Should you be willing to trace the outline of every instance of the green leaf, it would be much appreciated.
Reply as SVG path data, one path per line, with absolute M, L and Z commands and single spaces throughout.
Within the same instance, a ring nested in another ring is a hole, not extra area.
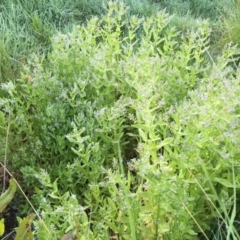
M 10 179 L 9 183 L 9 187 L 0 197 L 0 214 L 3 211 L 12 200 L 16 191 L 17 187 L 17 186 L 14 180 L 12 179 Z
M 228 188 L 234 188 L 235 186 L 229 181 L 225 179 L 221 178 L 214 178 L 214 182 L 215 181 L 219 183 Z M 240 188 L 239 184 L 238 186 L 235 187 Z
M 159 149 L 163 147 L 164 146 L 168 145 L 173 142 L 173 138 L 166 138 L 156 147 Z
M 5 229 L 4 221 L 4 219 L 3 217 L 0 221 L 0 235 L 1 237 L 4 233 Z
M 34 217 L 34 214 L 31 214 L 29 215 L 20 222 L 19 227 L 18 227 L 14 230 L 16 230 L 16 236 L 14 240 L 33 240 L 33 234 L 31 230 L 30 225 Z
M 141 137 L 144 141 L 145 142 L 147 142 L 148 139 L 146 133 L 144 132 L 140 129 L 138 129 L 139 131 L 139 133 Z

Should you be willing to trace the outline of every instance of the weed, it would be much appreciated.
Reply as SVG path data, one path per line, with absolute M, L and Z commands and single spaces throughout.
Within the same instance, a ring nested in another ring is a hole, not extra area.
M 35 220 L 36 234 L 40 240 L 49 236 L 48 229 L 53 235 L 50 239 L 59 239 L 63 236 L 73 236 L 78 239 L 198 239 L 202 236 L 207 239 L 211 235 L 225 237 L 224 239 L 239 239 L 237 224 L 239 213 L 237 205 L 239 182 L 238 150 L 239 80 L 239 70 L 231 68 L 231 60 L 238 47 L 227 46 L 216 62 L 212 58 L 208 50 L 210 32 L 207 21 L 198 21 L 191 31 L 186 31 L 182 34 L 172 27 L 172 20 L 165 11 L 161 11 L 150 17 L 131 16 L 130 11 L 123 3 L 109 1 L 101 12 L 101 17 L 93 17 L 84 24 L 72 26 L 69 32 L 57 32 L 50 38 L 53 30 L 47 20 L 43 20 L 41 13 L 36 11 L 28 20 L 39 51 L 40 41 L 51 47 L 51 51 L 44 51 L 30 54 L 18 79 L 2 83 L 1 114 L 1 129 L 7 129 L 7 116 L 11 115 L 11 125 L 8 143 L 9 168 L 15 170 L 23 188 L 27 191 L 32 203 L 36 206 L 43 221 Z M 48 3 L 50 16 L 62 25 L 74 17 L 65 2 L 61 1 L 56 9 L 53 0 Z M 135 6 L 139 11 L 145 8 L 139 3 Z M 206 53 L 213 61 L 210 65 L 206 60 Z M 64 9 L 69 13 L 65 16 Z M 38 2 L 40 8 L 43 2 Z M 211 228 L 217 230 L 212 233 Z

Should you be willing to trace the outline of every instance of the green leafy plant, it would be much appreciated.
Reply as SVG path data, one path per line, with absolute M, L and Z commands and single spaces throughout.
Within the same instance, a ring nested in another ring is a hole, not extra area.
M 153 16 L 142 18 L 129 15 L 129 9 L 122 3 L 109 1 L 101 18 L 93 17 L 84 25 L 75 26 L 66 34 L 60 32 L 53 36 L 51 41 L 52 51 L 47 55 L 32 54 L 18 79 L 2 84 L 3 96 L 0 103 L 2 114 L 2 129 L 6 128 L 6 115 L 11 116 L 11 126 L 8 145 L 9 165 L 16 173 L 43 220 L 35 220 L 36 234 L 39 239 L 56 239 L 71 236 L 77 239 L 193 239 L 208 238 L 212 234 L 211 229 L 218 229 L 226 239 L 239 238 L 236 226 L 238 219 L 237 199 L 239 185 L 238 152 L 238 90 L 239 72 L 231 68 L 232 57 L 237 48 L 228 46 L 216 63 L 209 64 L 205 56 L 210 55 L 208 51 L 210 32 L 207 21 L 202 21 L 197 29 L 182 34 L 171 27 L 169 15 L 163 10 Z M 34 18 L 37 29 L 44 30 L 37 14 Z M 220 224 L 215 226 L 216 218 Z
M 30 214 L 30 215 L 26 217 L 23 219 L 19 220 L 19 225 L 16 229 L 16 236 L 14 240 L 23 240 L 21 239 L 28 240 L 33 240 L 33 234 L 31 230 L 31 223 L 34 217 L 34 214 Z

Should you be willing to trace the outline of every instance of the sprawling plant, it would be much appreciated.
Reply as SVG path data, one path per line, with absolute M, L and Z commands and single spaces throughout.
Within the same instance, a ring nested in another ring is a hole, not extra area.
M 14 169 L 20 169 L 22 181 L 33 201 L 38 207 L 45 224 L 36 221 L 36 233 L 40 239 L 58 239 L 66 233 L 78 239 L 198 239 L 199 233 L 203 234 L 210 229 L 213 221 L 218 218 L 232 228 L 225 234 L 237 234 L 234 229 L 236 189 L 238 185 L 238 171 L 235 167 L 238 153 L 233 139 L 237 139 L 238 101 L 236 97 L 238 92 L 238 79 L 224 63 L 229 59 L 230 53 L 219 59 L 218 65 L 212 70 L 205 60 L 207 49 L 209 32 L 206 21 L 200 26 L 198 31 L 182 34 L 167 26 L 171 18 L 163 11 L 150 18 L 129 17 L 127 7 L 110 1 L 106 8 L 106 14 L 100 18 L 94 17 L 86 25 L 76 26 L 67 34 L 59 33 L 52 38 L 52 52 L 46 56 L 32 55 L 19 79 L 2 85 L 8 96 L 1 99 L 2 116 L 7 113 L 11 115 L 11 131 L 9 143 L 10 166 Z M 53 236 L 49 236 L 46 226 L 53 232 Z M 228 218 L 229 211 L 234 213 Z

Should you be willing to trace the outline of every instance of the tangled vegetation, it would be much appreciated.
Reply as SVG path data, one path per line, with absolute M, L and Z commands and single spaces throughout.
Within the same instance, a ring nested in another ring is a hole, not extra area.
M 5 33 L 0 50 L 1 60 L 0 124 L 2 164 L 10 170 L 9 174 L 17 181 L 32 206 L 18 192 L 19 208 L 26 217 L 22 221 L 29 227 L 32 220 L 34 227 L 24 239 L 33 239 L 34 234 L 39 240 L 52 239 L 102 240 L 109 239 L 154 240 L 177 239 L 187 240 L 212 239 L 239 239 L 239 197 L 240 179 L 239 158 L 239 114 L 240 74 L 238 66 L 239 48 L 223 37 L 218 41 L 213 38 L 214 26 L 218 21 L 216 11 L 224 13 L 229 9 L 214 6 L 215 1 L 211 1 L 212 16 L 209 20 L 196 20 L 193 27 L 181 27 L 173 22 L 184 17 L 170 15 L 174 8 L 171 1 L 148 1 L 149 11 L 146 15 L 137 8 L 129 7 L 122 2 L 107 1 L 103 8 L 89 8 L 89 18 L 82 21 L 83 16 L 70 9 L 69 1 L 61 1 L 62 10 L 54 7 L 54 1 L 48 1 L 49 14 L 43 16 L 40 11 L 32 11 L 33 5 L 24 5 L 24 0 L 22 6 L 25 12 L 23 32 L 31 25 L 33 33 L 25 36 L 15 36 L 21 44 L 7 43 L 9 26 L 1 32 Z M 182 1 L 192 9 L 200 8 L 200 1 Z M 79 25 L 67 24 L 74 19 L 81 21 Z M 156 11 L 155 6 L 165 6 L 165 10 Z M 43 1 L 37 1 L 38 7 L 46 7 Z M 190 11 L 188 16 L 195 16 L 198 12 Z M 5 9 L 11 7 L 5 3 L 0 8 Z M 51 25 L 47 23 L 52 15 Z M 20 50 L 25 49 L 20 58 Z M 213 42 L 220 45 L 214 47 Z M 32 211 L 36 216 L 34 221 Z

